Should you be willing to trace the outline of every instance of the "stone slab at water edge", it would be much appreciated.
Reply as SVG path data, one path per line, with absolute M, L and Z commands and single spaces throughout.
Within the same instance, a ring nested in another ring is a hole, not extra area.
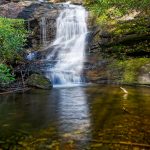
M 36 74 L 32 74 L 26 81 L 26 82 L 29 86 L 43 89 L 51 89 L 52 86 L 50 81 L 42 75 Z

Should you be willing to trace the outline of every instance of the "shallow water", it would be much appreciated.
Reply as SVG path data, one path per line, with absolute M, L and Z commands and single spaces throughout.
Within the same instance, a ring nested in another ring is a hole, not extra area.
M 119 86 L 108 86 L 102 85 L 99 86 L 59 88 L 55 88 L 51 90 L 34 90 L 21 94 L 12 94 L 0 96 L 0 148 L 7 149 L 29 149 L 35 150 L 39 149 L 74 150 L 81 150 L 88 149 L 97 150 L 104 149 L 102 150 L 113 149 L 115 150 L 120 149 L 150 149 L 150 88 L 138 87 L 125 87 L 129 93 L 125 95 Z

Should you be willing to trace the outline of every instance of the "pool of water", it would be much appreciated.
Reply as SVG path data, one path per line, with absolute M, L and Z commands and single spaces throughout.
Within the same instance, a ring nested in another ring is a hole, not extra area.
M 49 149 L 56 150 L 91 150 L 126 149 L 150 149 L 150 88 L 138 87 L 125 87 L 129 94 L 126 94 L 121 90 L 119 86 L 110 86 L 102 85 L 100 86 L 77 87 L 61 88 L 55 88 L 51 90 L 33 90 L 25 93 L 4 95 L 0 95 L 0 148 L 5 149 L 38 150 L 45 150 Z

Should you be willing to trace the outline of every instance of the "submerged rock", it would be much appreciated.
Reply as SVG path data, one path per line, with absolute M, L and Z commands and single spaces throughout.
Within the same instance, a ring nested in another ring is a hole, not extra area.
M 44 76 L 39 74 L 32 74 L 26 81 L 26 83 L 30 86 L 39 88 L 44 89 L 51 89 L 52 85 L 50 81 Z

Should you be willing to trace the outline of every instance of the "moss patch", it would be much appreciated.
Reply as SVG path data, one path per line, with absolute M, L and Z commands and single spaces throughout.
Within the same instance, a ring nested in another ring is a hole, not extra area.
M 133 59 L 124 60 L 120 60 L 114 61 L 110 66 L 109 64 L 109 68 L 113 68 L 114 70 L 118 70 L 118 72 L 121 73 L 117 75 L 121 75 L 121 79 L 120 82 L 127 83 L 137 83 L 137 76 L 138 78 L 140 68 L 145 65 L 149 63 L 150 63 L 150 59 L 148 58 L 135 58 Z
M 52 86 L 49 80 L 43 76 L 38 74 L 33 74 L 26 80 L 28 81 L 26 81 L 29 86 L 31 86 L 44 89 L 51 89 Z

